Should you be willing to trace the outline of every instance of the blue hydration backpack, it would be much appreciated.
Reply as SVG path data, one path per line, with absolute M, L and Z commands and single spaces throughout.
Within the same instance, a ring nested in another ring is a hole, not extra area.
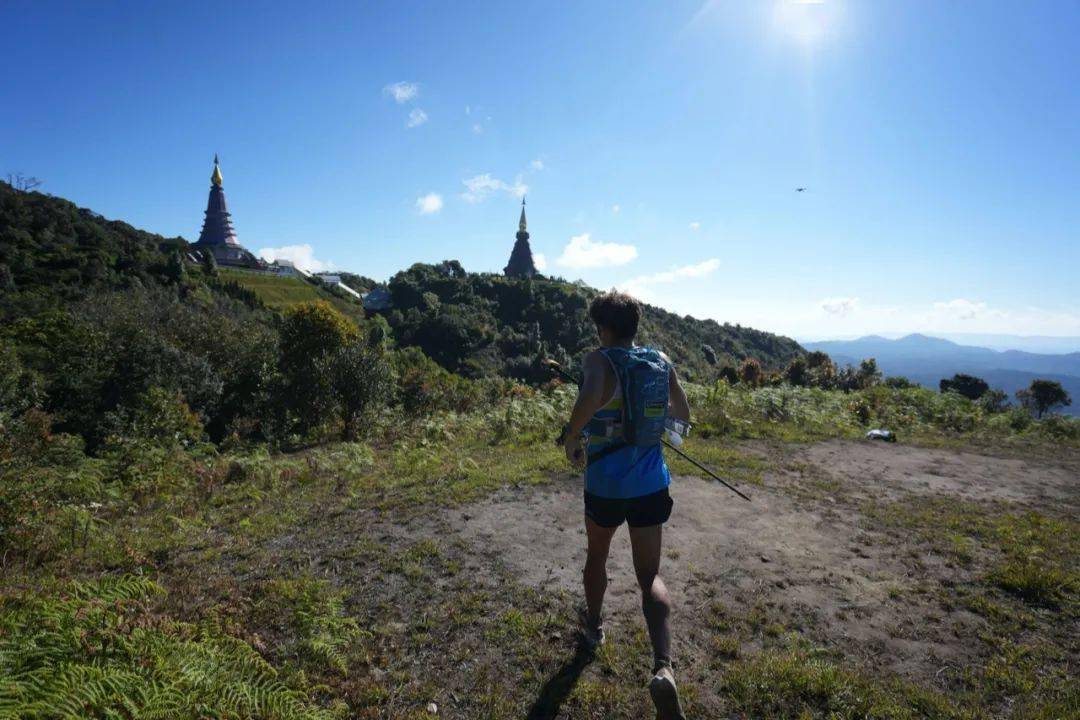
M 657 350 L 645 347 L 628 348 L 605 348 L 600 350 L 611 363 L 621 386 L 623 398 L 622 440 L 627 446 L 652 447 L 661 444 L 668 414 L 670 367 Z

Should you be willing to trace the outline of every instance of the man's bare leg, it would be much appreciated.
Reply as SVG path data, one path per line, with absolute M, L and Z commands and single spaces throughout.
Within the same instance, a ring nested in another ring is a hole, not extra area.
M 587 621 L 590 628 L 597 628 L 601 621 L 602 606 L 607 584 L 606 564 L 611 541 L 617 528 L 603 528 L 587 516 L 585 520 L 587 539 L 587 555 L 583 575 L 587 612 Z
M 671 637 L 669 621 L 671 605 L 666 586 L 658 574 L 661 556 L 662 540 L 662 525 L 629 529 L 635 570 L 642 595 L 642 607 L 654 653 L 654 677 L 648 686 L 661 720 L 681 720 L 685 718 L 681 708 L 674 680 L 671 657 Z
M 654 653 L 654 659 L 658 664 L 662 662 L 671 665 L 671 642 L 669 619 L 671 607 L 667 589 L 658 573 L 661 558 L 662 536 L 662 525 L 629 529 L 635 570 L 642 596 L 642 607 Z

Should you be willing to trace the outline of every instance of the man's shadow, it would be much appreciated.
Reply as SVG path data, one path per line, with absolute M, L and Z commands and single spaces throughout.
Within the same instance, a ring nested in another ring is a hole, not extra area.
M 573 690 L 583 671 L 595 658 L 595 651 L 591 649 L 579 638 L 573 656 L 565 663 L 545 682 L 527 716 L 528 720 L 554 720 L 563 703 Z

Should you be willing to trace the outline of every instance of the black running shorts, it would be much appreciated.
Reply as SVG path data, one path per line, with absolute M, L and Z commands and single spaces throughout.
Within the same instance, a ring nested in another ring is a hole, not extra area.
M 673 505 L 668 489 L 664 489 L 648 495 L 631 498 L 607 498 L 584 492 L 585 515 L 603 528 L 614 528 L 619 526 L 625 521 L 631 527 L 646 527 L 663 524 L 669 519 Z

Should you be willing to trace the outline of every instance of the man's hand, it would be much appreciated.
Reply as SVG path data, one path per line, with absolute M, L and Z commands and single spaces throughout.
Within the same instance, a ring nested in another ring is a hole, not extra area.
M 564 449 L 567 460 L 574 467 L 579 469 L 585 466 L 585 453 L 582 446 L 582 438 L 580 434 L 568 435 L 564 440 Z

